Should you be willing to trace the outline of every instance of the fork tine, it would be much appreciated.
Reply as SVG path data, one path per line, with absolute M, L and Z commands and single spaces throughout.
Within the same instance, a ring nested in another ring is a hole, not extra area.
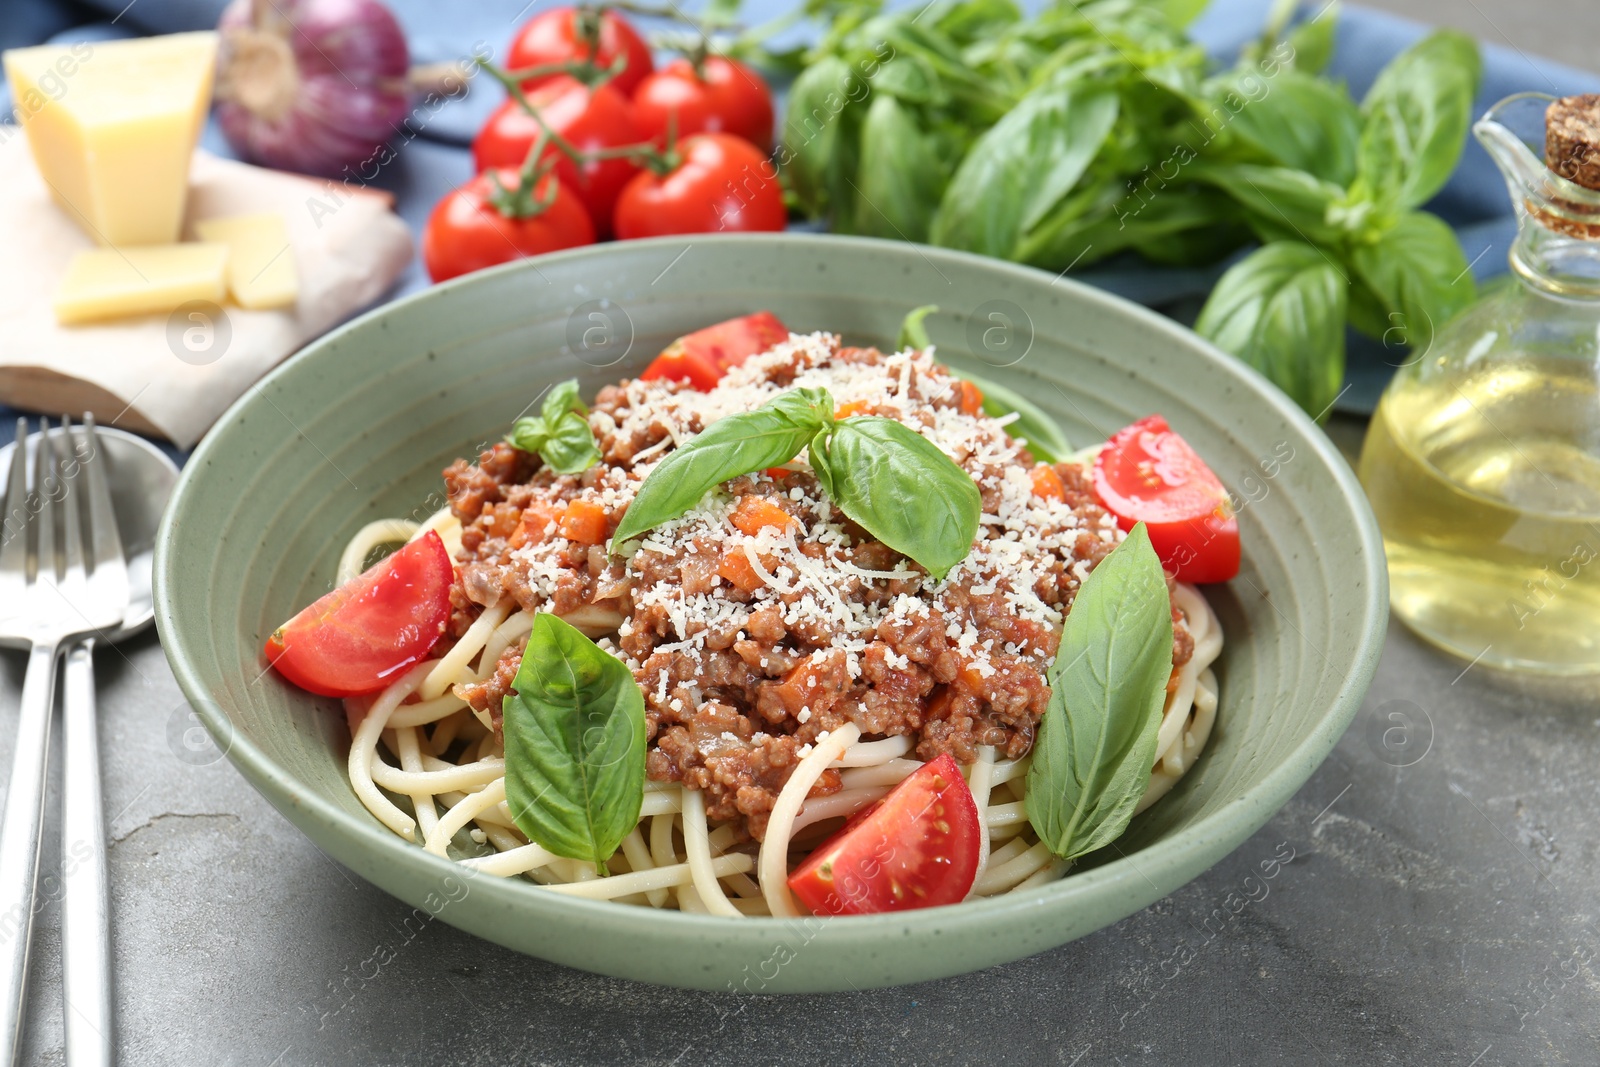
M 87 442 L 88 452 L 82 461 L 83 472 L 87 474 L 91 551 L 96 570 L 109 565 L 116 566 L 125 565 L 125 558 L 104 466 L 105 460 L 93 415 L 85 411 L 81 428 Z
M 37 561 L 36 584 L 59 589 L 59 552 L 56 534 L 56 503 L 52 498 L 51 480 L 53 449 L 50 445 L 48 419 L 41 417 L 34 457 L 34 490 L 38 497 L 36 548 Z M 60 491 L 58 482 L 54 489 Z
M 4 515 L 0 517 L 0 574 L 14 574 L 20 577 L 26 575 L 27 535 L 26 441 L 28 434 L 26 418 L 18 418 L 16 426 L 16 435 L 4 507 Z
M 62 525 L 62 543 L 65 581 L 82 581 L 85 576 L 84 527 L 80 520 L 79 492 L 81 485 L 81 470 L 70 479 L 59 448 L 64 438 L 69 452 L 74 450 L 72 430 L 69 418 L 63 414 L 59 429 L 48 437 L 50 454 L 61 491 Z

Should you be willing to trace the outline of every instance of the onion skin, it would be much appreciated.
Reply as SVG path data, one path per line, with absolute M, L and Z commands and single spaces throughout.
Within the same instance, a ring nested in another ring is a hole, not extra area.
M 242 159 L 259 165 L 329 177 L 349 176 L 344 172 L 373 158 L 396 135 L 410 111 L 409 56 L 404 34 L 392 13 L 378 0 L 233 0 L 217 25 L 221 36 L 216 113 L 223 134 Z

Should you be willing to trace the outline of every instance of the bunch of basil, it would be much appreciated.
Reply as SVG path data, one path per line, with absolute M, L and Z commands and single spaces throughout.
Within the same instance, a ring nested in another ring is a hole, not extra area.
M 1475 294 L 1463 255 L 1447 225 L 1415 209 L 1444 185 L 1464 144 L 1479 68 L 1476 46 L 1460 33 L 1436 33 L 1391 62 L 1359 107 L 1342 85 L 1318 76 L 1332 49 L 1334 12 L 1291 28 L 1294 0 L 1277 3 L 1263 35 L 1228 71 L 1210 72 L 1203 52 L 1182 31 L 1206 0 L 1058 0 L 1029 18 L 1010 0 L 945 0 L 887 13 L 876 0 L 814 0 L 807 10 L 831 22 L 793 83 L 777 158 L 795 206 L 836 230 L 950 246 L 1063 272 L 1126 251 L 1166 265 L 1215 263 L 1256 239 L 1264 245 L 1225 274 L 1197 323 L 1199 331 L 1261 370 L 1314 414 L 1326 410 L 1343 375 L 1344 322 L 1381 339 L 1420 342 Z

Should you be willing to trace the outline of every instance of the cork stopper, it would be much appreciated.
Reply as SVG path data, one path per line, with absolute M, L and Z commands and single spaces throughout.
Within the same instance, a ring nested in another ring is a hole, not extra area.
M 1561 176 L 1588 189 L 1600 190 L 1600 94 L 1585 94 L 1558 99 L 1550 104 L 1546 112 L 1546 140 L 1545 159 L 1547 166 Z
M 1557 99 L 1546 109 L 1546 134 L 1545 163 L 1556 174 L 1584 188 L 1600 191 L 1600 94 L 1583 94 Z M 1568 235 L 1588 240 L 1600 239 L 1600 226 L 1538 209 L 1530 204 L 1530 210 L 1547 227 Z M 1553 202 L 1575 213 L 1587 213 L 1593 210 L 1558 198 Z

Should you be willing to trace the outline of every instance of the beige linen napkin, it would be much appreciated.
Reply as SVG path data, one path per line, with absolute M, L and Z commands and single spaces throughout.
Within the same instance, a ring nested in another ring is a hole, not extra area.
M 413 255 L 410 234 L 384 194 L 360 191 L 227 160 L 197 151 L 191 169 L 184 238 L 192 241 L 195 219 L 276 211 L 285 218 L 299 279 L 299 297 L 293 309 L 254 312 L 225 303 L 220 321 L 153 315 L 88 325 L 59 326 L 50 302 L 70 258 L 94 243 L 51 198 L 36 169 L 21 130 L 0 125 L 0 402 L 47 413 L 92 411 L 100 421 L 167 437 L 181 447 L 191 447 L 232 402 L 293 351 L 386 293 Z

